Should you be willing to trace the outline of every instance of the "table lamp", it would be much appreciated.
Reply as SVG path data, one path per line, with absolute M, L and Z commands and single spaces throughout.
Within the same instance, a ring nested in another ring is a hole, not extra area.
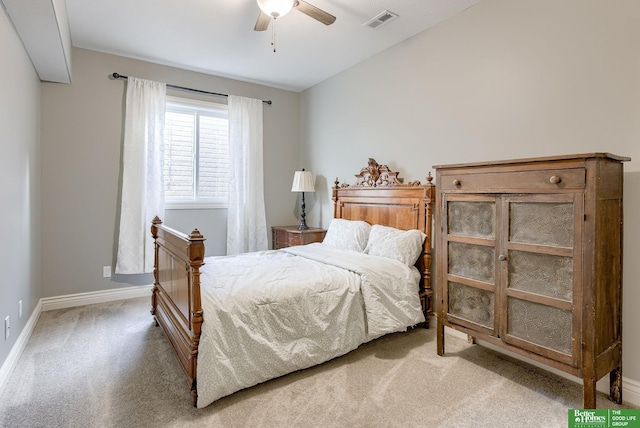
M 309 171 L 305 171 L 304 168 L 300 171 L 295 171 L 291 192 L 302 192 L 301 220 L 298 229 L 301 230 L 305 230 L 309 228 L 306 223 L 305 204 L 305 192 L 315 192 L 312 173 Z

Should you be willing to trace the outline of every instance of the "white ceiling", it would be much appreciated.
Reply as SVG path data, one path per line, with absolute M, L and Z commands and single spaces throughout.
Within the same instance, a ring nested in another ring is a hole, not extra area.
M 336 22 L 327 27 L 295 9 L 277 20 L 275 54 L 271 45 L 273 21 L 267 31 L 257 32 L 252 29 L 260 12 L 255 0 L 65 0 L 69 29 L 61 28 L 66 22 L 58 4 L 54 1 L 59 33 L 44 31 L 53 26 L 42 23 L 43 15 L 34 7 L 34 3 L 17 0 L 3 0 L 41 77 L 47 75 L 47 65 L 55 63 L 34 46 L 42 43 L 27 43 L 29 39 L 42 41 L 70 34 L 73 46 L 275 87 L 295 91 L 304 90 L 476 4 L 481 0 L 307 0 L 312 4 L 337 17 Z M 386 9 L 400 16 L 375 30 L 362 25 Z M 32 25 L 17 22 L 18 13 L 33 20 Z M 59 59 L 57 65 L 64 67 L 63 61 Z M 33 38 L 32 31 L 41 32 Z
M 301 91 L 472 6 L 481 0 L 307 0 L 312 4 L 338 17 L 333 25 L 326 26 L 294 9 L 276 22 L 276 53 L 271 46 L 271 26 L 266 32 L 255 32 L 253 28 L 260 11 L 255 0 L 66 0 L 72 42 L 74 46 L 226 77 L 253 82 L 295 91 Z M 399 14 L 399 18 L 375 30 L 361 25 L 384 10 Z

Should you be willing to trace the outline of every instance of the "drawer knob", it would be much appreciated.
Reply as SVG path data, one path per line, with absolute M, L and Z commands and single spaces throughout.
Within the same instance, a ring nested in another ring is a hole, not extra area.
M 460 180 L 456 179 L 455 178 L 452 182 L 454 186 L 460 186 L 461 184 Z
M 561 177 L 553 175 L 549 178 L 549 182 L 552 184 L 559 184 L 561 181 Z
M 506 255 L 500 254 L 502 255 L 499 255 L 498 259 L 501 261 L 505 261 L 507 259 Z

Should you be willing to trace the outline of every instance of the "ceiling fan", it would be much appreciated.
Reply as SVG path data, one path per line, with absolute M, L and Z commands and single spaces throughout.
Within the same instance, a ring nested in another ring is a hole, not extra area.
M 269 26 L 270 22 L 285 15 L 294 8 L 314 19 L 326 25 L 331 25 L 336 19 L 336 17 L 302 0 L 256 0 L 261 11 L 254 28 L 255 31 L 265 31 Z

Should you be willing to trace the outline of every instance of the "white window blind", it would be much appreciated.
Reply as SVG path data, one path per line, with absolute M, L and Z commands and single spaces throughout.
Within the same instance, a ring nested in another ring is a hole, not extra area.
M 226 207 L 228 198 L 229 154 L 227 105 L 205 103 L 168 97 L 165 111 L 164 184 L 167 208 L 197 208 Z

